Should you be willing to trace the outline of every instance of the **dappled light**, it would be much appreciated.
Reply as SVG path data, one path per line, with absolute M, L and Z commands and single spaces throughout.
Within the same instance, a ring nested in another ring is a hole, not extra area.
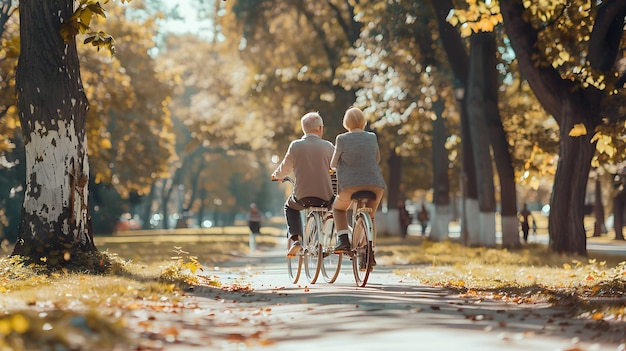
M 0 0 L 0 307 L 0 350 L 158 350 L 196 348 L 221 350 L 322 348 L 329 344 L 381 350 L 408 336 L 423 349 L 556 349 L 572 351 L 626 351 L 626 249 L 623 232 L 626 215 L 626 2 L 617 0 L 472 0 L 358 1 L 186 0 L 182 3 L 157 0 L 96 1 L 92 0 Z M 290 284 L 286 276 L 285 245 L 287 234 L 284 201 L 292 187 L 272 182 L 271 173 L 292 141 L 303 137 L 300 116 L 315 111 L 323 118 L 322 138 L 334 143 L 346 130 L 341 117 L 350 106 L 365 112 L 365 131 L 375 133 L 386 190 L 376 217 L 375 259 L 362 287 L 339 278 Z M 260 211 L 260 231 L 248 228 L 248 212 L 252 205 Z M 344 343 L 363 340 L 368 334 L 368 345 Z

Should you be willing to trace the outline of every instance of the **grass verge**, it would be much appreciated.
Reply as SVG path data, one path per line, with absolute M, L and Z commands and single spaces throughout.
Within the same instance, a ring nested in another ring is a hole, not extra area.
M 396 273 L 409 280 L 423 284 L 446 287 L 462 294 L 521 303 L 549 302 L 570 309 L 575 316 L 609 320 L 626 321 L 626 262 L 623 257 L 604 255 L 592 255 L 585 257 L 566 255 L 548 254 L 545 245 L 529 244 L 518 250 L 511 250 L 492 248 L 470 248 L 451 241 L 439 242 L 431 242 L 414 237 L 404 241 L 392 238 L 381 238 L 377 244 L 377 262 L 386 265 L 399 265 Z
M 40 266 L 26 264 L 17 257 L 8 257 L 11 248 L 5 245 L 0 264 L 0 306 L 4 312 L 0 319 L 0 350 L 105 350 L 126 349 L 159 350 L 163 344 L 158 340 L 171 340 L 176 338 L 177 330 L 171 326 L 156 333 L 148 321 L 137 327 L 129 328 L 128 320 L 137 319 L 129 316 L 135 313 L 151 313 L 162 310 L 183 309 L 185 291 L 193 285 L 205 285 L 220 287 L 220 282 L 209 277 L 194 274 L 204 265 L 221 263 L 236 255 L 242 255 L 248 252 L 248 236 L 226 235 L 173 235 L 130 237 L 98 237 L 95 242 L 106 262 L 107 271 L 100 274 L 85 273 L 63 270 L 51 272 Z M 276 243 L 272 236 L 262 236 L 257 237 L 257 246 L 261 248 Z

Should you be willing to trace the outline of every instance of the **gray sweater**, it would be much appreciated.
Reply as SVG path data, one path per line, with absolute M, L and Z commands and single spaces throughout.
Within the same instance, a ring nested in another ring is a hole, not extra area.
M 334 148 L 331 142 L 322 139 L 318 136 L 313 134 L 307 134 L 300 139 L 292 141 L 282 161 L 273 173 L 273 177 L 281 179 L 289 175 L 295 175 L 296 184 L 294 190 L 296 198 L 300 199 L 306 197 L 313 196 L 326 200 L 330 200 L 333 195 L 333 190 L 329 172 L 330 166 L 330 161 L 333 154 Z
M 337 170 L 338 192 L 354 186 L 377 186 L 382 188 L 386 187 L 379 165 L 380 155 L 376 134 L 359 130 L 341 134 L 337 136 L 335 144 L 335 150 L 331 162 L 331 167 Z

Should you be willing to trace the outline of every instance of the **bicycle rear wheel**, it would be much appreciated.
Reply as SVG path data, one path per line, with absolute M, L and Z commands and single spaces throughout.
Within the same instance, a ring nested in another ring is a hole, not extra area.
M 341 254 L 334 254 L 334 248 L 337 242 L 336 231 L 332 215 L 327 215 L 323 223 L 323 228 L 321 241 L 322 251 L 322 275 L 327 283 L 334 283 L 338 276 L 340 271 L 343 255 Z
M 294 258 L 287 257 L 287 268 L 290 281 L 294 284 L 298 282 L 301 273 L 302 261 L 302 255 L 299 251 Z M 292 240 L 289 238 L 287 242 L 287 249 L 291 248 Z
M 354 255 L 352 259 L 353 271 L 357 286 L 364 287 L 366 284 L 373 266 L 372 263 L 374 262 L 373 253 L 373 242 L 367 238 L 372 237 L 371 232 L 373 228 L 371 219 L 367 213 L 359 213 L 354 225 L 352 239 L 353 240 L 352 247 Z
M 304 262 L 305 272 L 310 284 L 315 284 L 319 276 L 321 263 L 321 246 L 319 242 L 319 233 L 321 229 L 321 219 L 318 212 L 312 212 L 307 218 L 305 229 L 304 258 Z

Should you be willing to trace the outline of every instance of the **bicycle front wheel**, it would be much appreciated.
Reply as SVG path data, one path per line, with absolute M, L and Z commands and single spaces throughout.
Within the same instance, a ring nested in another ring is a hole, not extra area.
M 321 229 L 321 219 L 318 212 L 312 212 L 307 218 L 305 229 L 304 250 L 304 260 L 305 272 L 310 284 L 315 284 L 319 276 L 321 263 L 321 246 L 319 242 L 319 233 Z
M 291 258 L 292 257 L 287 257 L 287 268 L 290 281 L 294 284 L 298 282 L 301 273 L 302 261 L 302 256 L 301 252 L 298 252 L 295 257 Z M 288 239 L 287 244 L 287 249 L 291 248 L 292 240 Z
M 359 213 L 354 224 L 352 238 L 353 240 L 352 247 L 354 255 L 352 259 L 353 269 L 356 285 L 363 288 L 366 284 L 373 266 L 374 259 L 373 255 L 373 243 L 369 238 L 373 237 L 372 233 L 373 227 L 369 214 L 365 213 Z
M 332 215 L 328 215 L 323 222 L 323 228 L 321 241 L 322 251 L 322 275 L 327 283 L 334 283 L 338 276 L 340 271 L 343 254 L 334 254 L 334 249 L 337 241 L 336 230 Z

